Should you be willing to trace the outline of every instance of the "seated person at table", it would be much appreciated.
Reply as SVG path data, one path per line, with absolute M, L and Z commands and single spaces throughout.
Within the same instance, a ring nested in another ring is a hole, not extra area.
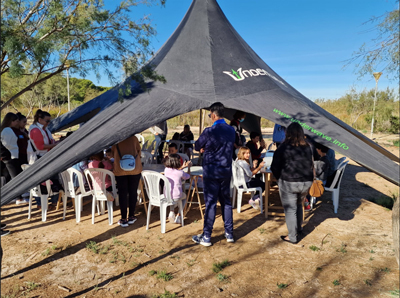
M 260 140 L 261 134 L 257 132 L 251 132 L 250 134 L 250 138 L 251 140 L 247 142 L 246 147 L 250 149 L 251 155 L 253 161 L 256 160 L 258 161 L 258 165 L 262 160 L 261 156 L 261 152 L 266 148 L 266 145 L 263 139 Z M 260 142 L 260 145 L 258 146 L 257 142 Z
M 90 159 L 92 160 L 88 165 L 88 169 L 95 168 L 104 169 L 112 171 L 113 170 L 113 166 L 110 161 L 104 158 L 104 154 L 103 151 L 100 152 L 91 156 Z M 109 192 L 112 192 L 112 183 L 110 178 L 111 177 L 107 175 L 105 181 L 105 187 L 107 191 L 107 196 L 108 200 L 113 201 L 114 199 Z M 102 183 L 101 178 L 96 175 L 96 173 L 92 173 L 92 174 L 95 179 L 96 188 L 98 189 L 102 189 Z
M 180 136 L 178 132 L 174 133 L 174 134 L 172 138 L 172 140 L 176 140 L 179 141 L 180 140 Z
M 315 143 L 315 146 L 317 151 L 320 156 L 319 160 L 314 161 L 315 173 L 317 179 L 323 181 L 324 186 L 326 185 L 327 179 L 329 175 L 330 169 L 329 158 L 328 160 L 327 153 L 329 149 L 329 148 L 319 143 Z
M 256 160 L 253 161 L 253 166 L 250 165 L 249 161 L 250 153 L 250 149 L 247 147 L 240 147 L 237 157 L 236 163 L 243 169 L 245 181 L 248 188 L 261 187 L 263 192 L 265 189 L 265 183 L 258 179 L 253 178 L 253 175 L 257 174 L 265 164 L 264 161 L 260 162 L 258 166 L 257 165 L 258 161 Z M 255 195 L 252 199 L 249 200 L 249 204 L 256 209 L 260 209 L 260 200 L 259 195 Z
M 189 142 L 194 140 L 194 136 L 190 129 L 190 127 L 187 123 L 184 127 L 184 131 L 180 134 L 180 140 L 182 141 Z M 185 144 L 184 147 L 184 153 L 188 155 L 189 159 L 191 158 L 191 155 L 193 151 L 193 145 L 191 144 Z
M 165 167 L 164 174 L 170 182 L 171 186 L 171 196 L 173 201 L 176 202 L 182 199 L 182 206 L 184 209 L 186 202 L 186 195 L 182 189 L 182 180 L 186 180 L 190 178 L 189 174 L 184 172 L 182 169 L 186 167 L 190 167 L 191 163 L 186 161 L 183 167 L 180 161 L 180 156 L 176 154 L 171 154 L 164 159 L 164 163 Z M 170 207 L 170 212 L 168 217 L 170 222 L 173 222 L 179 224 L 181 223 L 181 219 L 179 213 L 175 215 L 174 209 L 178 207 L 176 203 L 175 205 Z
M 182 158 L 178 153 L 178 148 L 176 144 L 174 143 L 170 143 L 168 148 L 168 150 L 169 148 L 168 155 L 175 154 L 179 156 L 181 165 L 185 164 L 184 163 L 184 162 Z

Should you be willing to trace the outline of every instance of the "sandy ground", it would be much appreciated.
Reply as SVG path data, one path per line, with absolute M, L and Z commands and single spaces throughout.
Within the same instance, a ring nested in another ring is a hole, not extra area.
M 179 297 L 389 297 L 391 292 L 399 289 L 399 268 L 395 259 L 393 248 L 391 211 L 367 200 L 379 197 L 398 195 L 398 187 L 351 161 L 346 169 L 342 183 L 338 213 L 334 214 L 330 193 L 325 193 L 314 209 L 306 214 L 304 226 L 305 236 L 296 246 L 280 240 L 280 235 L 288 234 L 283 217 L 265 217 L 248 205 L 246 196 L 240 215 L 234 210 L 234 229 L 236 243 L 228 244 L 223 236 L 223 225 L 219 208 L 212 239 L 213 246 L 207 248 L 191 242 L 191 236 L 201 232 L 202 222 L 198 207 L 192 207 L 186 218 L 184 227 L 167 222 L 167 233 L 161 234 L 158 208 L 154 209 L 151 215 L 150 229 L 146 232 L 146 218 L 143 204 L 137 207 L 138 222 L 126 229 L 117 225 L 120 213 L 118 207 L 114 208 L 114 225 L 108 226 L 107 214 L 95 216 L 95 225 L 91 223 L 91 199 L 86 198 L 81 223 L 76 223 L 74 209 L 68 209 L 65 222 L 60 211 L 49 212 L 47 221 L 43 223 L 39 212 L 34 210 L 32 220 L 27 220 L 28 206 L 11 204 L 2 207 L 1 222 L 7 224 L 12 234 L 1 238 L 1 242 L 4 252 L 1 275 L 1 296 L 7 297 L 157 297 L 166 291 L 174 293 Z M 231 264 L 218 273 L 212 272 L 213 264 L 227 260 Z M 386 148 L 397 155 L 399 149 L 393 146 Z M 150 271 L 158 272 L 151 276 Z

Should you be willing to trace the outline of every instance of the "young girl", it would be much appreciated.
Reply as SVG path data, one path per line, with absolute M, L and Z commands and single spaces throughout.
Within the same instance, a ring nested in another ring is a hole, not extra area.
M 264 165 L 264 160 L 257 166 L 258 161 L 256 160 L 253 161 L 253 167 L 251 167 L 249 163 L 250 154 L 250 149 L 247 147 L 240 147 L 239 150 L 236 161 L 239 166 L 243 169 L 244 175 L 245 180 L 247 187 L 251 188 L 254 187 L 261 187 L 263 192 L 265 189 L 265 183 L 260 180 L 251 177 L 259 172 Z M 251 199 L 249 200 L 249 204 L 256 209 L 260 209 L 260 199 L 258 195 L 256 195 Z
M 112 163 L 108 160 L 104 158 L 104 154 L 103 151 L 100 152 L 90 157 L 92 161 L 88 164 L 88 168 L 97 168 L 104 169 L 112 171 L 113 167 Z M 107 176 L 105 180 L 105 187 L 108 192 L 112 192 L 112 183 L 110 178 L 107 174 Z M 95 181 L 94 183 L 96 183 L 97 187 L 101 189 L 102 187 L 102 182 L 100 178 L 101 177 L 96 177 L 96 175 L 94 175 Z M 107 193 L 107 198 L 110 200 L 114 200 L 114 198 Z
M 171 154 L 165 158 L 164 163 L 165 167 L 164 174 L 167 177 L 171 184 L 171 196 L 174 201 L 179 201 L 183 197 L 182 203 L 183 209 L 186 203 L 186 196 L 182 189 L 182 180 L 186 180 L 190 178 L 190 175 L 182 170 L 183 168 L 190 167 L 191 163 L 190 161 L 185 162 L 181 168 L 180 156 L 177 154 Z M 174 208 L 178 205 L 173 205 L 175 206 L 171 206 L 170 213 L 168 217 L 170 222 L 174 222 L 180 225 L 181 221 L 179 214 L 175 216 Z

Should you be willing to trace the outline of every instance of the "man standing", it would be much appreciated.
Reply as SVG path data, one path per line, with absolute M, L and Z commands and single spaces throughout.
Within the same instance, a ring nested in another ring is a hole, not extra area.
M 217 199 L 220 201 L 221 208 L 227 242 L 234 242 L 233 233 L 233 226 L 232 207 L 230 197 L 230 183 L 232 175 L 232 155 L 235 138 L 235 130 L 224 121 L 224 105 L 218 102 L 211 105 L 209 117 L 213 123 L 212 127 L 206 128 L 198 139 L 195 144 L 195 149 L 203 154 L 203 174 L 204 198 L 206 207 L 204 221 L 203 233 L 192 237 L 193 241 L 204 246 L 211 246 L 211 235 L 215 219 Z

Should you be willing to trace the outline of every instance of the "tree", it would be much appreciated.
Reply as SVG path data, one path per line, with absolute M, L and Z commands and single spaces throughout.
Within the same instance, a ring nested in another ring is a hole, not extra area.
M 351 59 L 347 60 L 346 66 L 354 63 L 357 71 L 360 77 L 374 72 L 381 71 L 389 78 L 397 80 L 399 79 L 400 60 L 399 53 L 399 9 L 394 9 L 394 10 L 377 17 L 373 17 L 363 24 L 374 24 L 374 29 L 376 32 L 376 37 L 368 44 L 364 43 L 358 50 L 354 52 Z
M 116 74 L 110 69 L 124 69 L 126 76 L 132 76 L 142 84 L 145 79 L 164 80 L 148 67 L 142 68 L 151 53 L 149 38 L 156 34 L 147 16 L 137 21 L 132 21 L 127 13 L 138 4 L 165 4 L 165 0 L 124 0 L 113 10 L 105 9 L 103 0 L 37 0 L 33 1 L 23 0 L 3 0 L 1 7 L 1 28 L 0 45 L 1 49 L 0 66 L 1 77 L 7 73 L 12 78 L 31 77 L 29 84 L 20 88 L 2 105 L 1 110 L 14 100 L 37 85 L 64 71 L 67 67 L 83 76 L 94 70 L 98 77 L 101 72 L 108 76 L 113 85 L 117 83 Z

